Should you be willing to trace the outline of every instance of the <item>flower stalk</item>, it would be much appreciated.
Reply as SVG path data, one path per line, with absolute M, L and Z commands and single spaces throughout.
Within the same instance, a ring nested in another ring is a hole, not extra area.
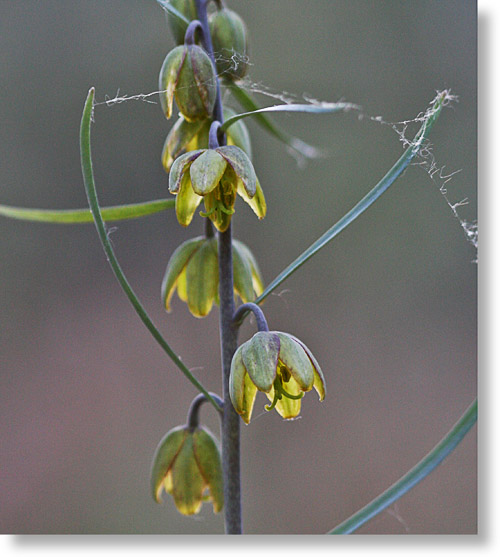
M 234 290 L 232 248 L 232 233 L 231 222 L 225 232 L 219 232 L 219 288 L 220 310 L 220 328 L 223 395 L 224 404 L 221 430 L 222 436 L 222 462 L 224 489 L 224 502 L 225 528 L 226 534 L 242 534 L 241 497 L 240 462 L 240 419 L 233 407 L 229 393 L 229 380 L 232 358 L 237 347 L 237 328 L 233 326 L 234 304 Z M 197 16 L 203 30 L 203 44 L 214 65 L 215 61 L 207 14 L 207 0 L 196 0 Z M 223 124 L 223 114 L 219 81 L 216 77 L 216 100 L 213 115 L 213 120 Z M 220 144 L 225 144 L 225 139 L 223 135 L 219 140 Z

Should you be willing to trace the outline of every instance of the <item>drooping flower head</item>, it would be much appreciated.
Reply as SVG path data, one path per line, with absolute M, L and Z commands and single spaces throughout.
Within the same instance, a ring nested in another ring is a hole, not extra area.
M 214 302 L 218 303 L 218 294 L 219 282 L 217 238 L 196 237 L 183 243 L 175 250 L 168 263 L 162 284 L 162 301 L 166 309 L 170 312 L 170 302 L 176 288 L 180 299 L 187 303 L 190 312 L 196 317 L 205 317 L 211 310 Z M 233 271 L 235 296 L 239 296 L 243 302 L 250 302 L 263 292 L 263 281 L 256 260 L 247 246 L 237 240 L 233 240 Z
M 223 508 L 223 483 L 220 453 L 213 435 L 206 429 L 201 427 L 191 428 L 187 426 L 182 426 L 173 429 L 167 433 L 158 446 L 154 455 L 151 474 L 151 485 L 152 495 L 155 501 L 160 503 L 163 490 L 173 496 L 175 504 L 179 512 L 186 515 L 191 515 L 199 512 L 203 501 L 212 500 L 214 513 L 218 513 Z
M 326 390 L 324 377 L 319 365 L 309 349 L 297 338 L 286 333 L 273 331 L 260 331 L 238 348 L 232 359 L 229 388 L 231 400 L 236 411 L 248 425 L 250 421 L 257 391 L 263 391 L 271 402 L 265 410 L 275 409 L 285 419 L 295 418 L 300 412 L 303 394 L 313 388 L 318 392 L 320 402 L 325 398 Z
M 250 160 L 243 150 L 233 145 L 229 145 L 211 149 L 201 149 L 186 153 L 175 160 L 171 168 L 169 176 L 169 191 L 176 195 L 176 213 L 179 223 L 184 226 L 189 225 L 198 206 L 203 198 L 206 211 L 203 216 L 209 217 L 219 231 L 223 232 L 228 228 L 233 212 L 237 193 L 247 202 L 259 218 L 263 218 L 266 213 L 266 204 L 262 189 L 255 174 L 253 166 Z

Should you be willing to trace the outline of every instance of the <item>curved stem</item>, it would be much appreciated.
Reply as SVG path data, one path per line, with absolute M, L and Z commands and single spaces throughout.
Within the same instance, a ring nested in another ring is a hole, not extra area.
M 417 465 L 379 496 L 328 533 L 333 535 L 348 534 L 353 532 L 382 511 L 410 490 L 435 469 L 458 445 L 477 420 L 477 399 L 475 399 L 453 428 L 447 434 Z
M 192 20 L 189 24 L 186 30 L 184 38 L 184 43 L 187 45 L 195 45 L 195 35 L 197 30 L 199 30 L 203 37 L 203 28 L 199 20 Z
M 220 121 L 216 120 L 214 121 L 213 121 L 210 127 L 209 134 L 209 144 L 208 142 L 209 149 L 215 149 L 220 146 L 219 135 L 219 130 L 221 129 L 221 125 Z
M 192 401 L 188 411 L 187 420 L 187 424 L 190 429 L 195 430 L 199 425 L 199 412 L 202 404 L 208 400 L 205 395 L 200 393 Z M 220 418 L 223 407 L 223 400 L 214 393 L 210 392 L 212 399 L 216 401 L 220 408 L 218 413 Z
M 267 332 L 269 329 L 265 316 L 262 310 L 259 306 L 251 302 L 243 304 L 238 308 L 234 314 L 233 319 L 233 324 L 237 326 L 241 325 L 242 321 L 249 312 L 253 313 L 256 319 L 257 325 L 259 332 L 263 331 Z

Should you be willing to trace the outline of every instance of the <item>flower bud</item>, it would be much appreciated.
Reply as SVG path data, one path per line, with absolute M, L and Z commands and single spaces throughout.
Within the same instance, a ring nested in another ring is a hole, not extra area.
M 188 24 L 183 21 L 171 13 L 167 11 L 166 12 L 167 21 L 174 37 L 176 44 L 180 45 L 184 43 L 184 38 Z M 169 4 L 186 18 L 189 22 L 197 18 L 196 4 L 195 0 L 169 0 Z
M 181 115 L 170 131 L 165 141 L 162 153 L 162 163 L 165 170 L 168 173 L 175 159 L 186 152 L 208 148 L 208 139 L 211 122 L 210 120 L 189 122 Z M 252 156 L 250 136 L 247 128 L 243 121 L 239 120 L 235 124 L 231 125 L 227 131 L 227 144 L 236 146 L 242 149 L 248 156 L 251 160 Z M 237 114 L 231 109 L 224 107 L 223 111 L 225 120 Z
M 218 74 L 231 79 L 240 79 L 244 77 L 248 70 L 248 47 L 247 30 L 245 24 L 239 15 L 233 11 L 225 8 L 216 11 L 209 17 L 209 24 Z
M 236 351 L 232 359 L 229 386 L 231 400 L 236 411 L 248 425 L 250 421 L 257 391 L 263 391 L 272 403 L 265 407 L 267 411 L 275 408 L 284 419 L 295 418 L 300 412 L 302 395 L 313 388 L 319 393 L 320 402 L 324 399 L 326 392 L 324 376 L 316 360 L 310 351 L 300 340 L 286 333 L 262 331 L 257 333 L 248 341 L 242 344 Z
M 212 500 L 214 513 L 218 513 L 223 508 L 223 484 L 221 459 L 218 447 L 214 437 L 207 429 L 199 427 L 193 429 L 186 426 L 182 426 L 173 429 L 167 433 L 158 446 L 154 455 L 151 474 L 151 485 L 152 495 L 155 501 L 160 503 L 163 490 L 172 495 L 178 511 L 185 515 L 191 515 L 199 512 L 203 501 Z
M 172 114 L 174 95 L 179 110 L 186 120 L 190 122 L 209 118 L 213 111 L 216 98 L 216 77 L 213 65 L 209 57 L 202 48 L 196 45 L 189 44 L 174 48 L 167 56 L 164 61 L 160 72 L 159 83 L 160 90 L 165 92 L 160 94 L 161 106 L 168 120 Z
M 176 289 L 180 299 L 187 303 L 190 312 L 196 317 L 205 317 L 211 311 L 214 302 L 218 303 L 219 276 L 218 271 L 218 249 L 216 237 L 210 238 L 198 237 L 185 242 L 175 250 L 168 263 L 166 271 L 163 279 L 161 292 L 163 304 L 167 311 L 171 311 L 170 305 L 171 299 Z M 239 296 L 244 303 L 252 301 L 263 292 L 263 281 L 256 260 L 247 246 L 237 240 L 233 240 L 233 264 L 234 290 L 235 296 Z

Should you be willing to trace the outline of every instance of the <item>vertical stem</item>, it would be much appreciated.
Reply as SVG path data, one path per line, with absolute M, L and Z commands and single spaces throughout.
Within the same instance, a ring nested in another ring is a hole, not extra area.
M 222 425 L 222 460 L 224 484 L 224 500 L 225 528 L 226 534 L 242 534 L 241 502 L 240 459 L 240 418 L 233 408 L 229 394 L 229 377 L 232 358 L 237 346 L 237 327 L 233 326 L 234 302 L 234 292 L 232 250 L 232 234 L 230 225 L 226 231 L 219 234 L 219 277 L 220 323 L 221 351 L 223 392 L 224 403 Z M 204 46 L 215 67 L 215 62 L 211 37 L 208 24 L 207 7 L 208 0 L 196 0 L 197 16 L 203 29 L 203 38 Z M 217 78 L 217 97 L 213 116 L 216 121 L 223 122 L 223 115 L 219 81 Z

